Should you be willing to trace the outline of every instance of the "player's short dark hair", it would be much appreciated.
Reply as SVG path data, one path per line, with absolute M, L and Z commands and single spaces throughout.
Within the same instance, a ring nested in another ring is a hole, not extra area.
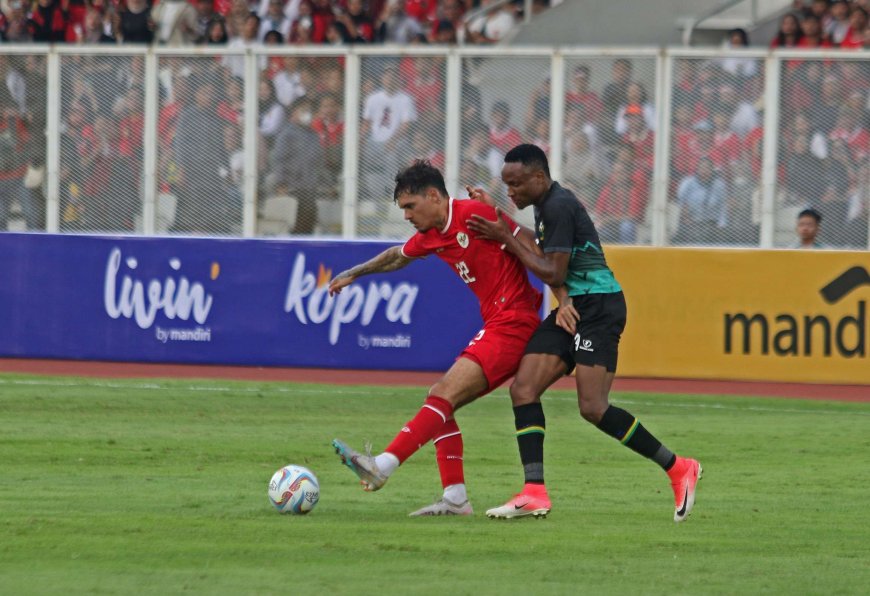
M 806 216 L 811 217 L 815 220 L 816 224 L 820 224 L 822 220 L 822 216 L 820 212 L 812 208 L 806 208 L 801 211 L 798 215 L 798 219 Z
M 449 196 L 443 176 L 440 171 L 427 160 L 415 160 L 413 164 L 399 171 L 394 178 L 396 183 L 393 200 L 397 203 L 399 195 L 406 194 L 424 194 L 428 188 L 434 188 L 443 196 Z
M 532 144 L 520 144 L 507 152 L 504 159 L 504 163 L 521 163 L 522 165 L 530 168 L 543 170 L 548 178 L 550 175 L 547 156 L 541 148 Z

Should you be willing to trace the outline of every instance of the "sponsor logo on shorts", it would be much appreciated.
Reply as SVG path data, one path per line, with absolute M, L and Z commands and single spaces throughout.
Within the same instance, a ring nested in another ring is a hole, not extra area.
M 575 350 L 582 350 L 590 352 L 593 352 L 592 341 L 589 339 L 581 339 L 580 334 L 575 334 L 574 339 L 575 346 Z

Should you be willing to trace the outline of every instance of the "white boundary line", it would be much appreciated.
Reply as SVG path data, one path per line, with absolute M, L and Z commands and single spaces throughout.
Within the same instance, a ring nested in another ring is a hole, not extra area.
M 349 396 L 371 396 L 373 391 L 338 388 L 327 390 L 303 387 L 297 385 L 279 384 L 273 381 L 265 382 L 268 386 L 248 387 L 240 386 L 236 387 L 205 385 L 186 385 L 134 382 L 116 382 L 86 379 L 65 381 L 14 379 L 0 379 L 0 386 L 51 387 L 93 387 L 105 389 L 170 390 L 178 391 L 227 393 L 228 392 L 251 393 L 260 393 L 266 390 L 281 394 L 315 394 Z M 870 408 L 867 412 L 850 408 L 841 410 L 776 408 L 756 406 L 736 406 L 713 403 L 698 404 L 632 400 L 628 399 L 612 399 L 615 403 L 648 407 L 698 409 L 747 412 L 779 412 L 805 414 L 843 414 L 865 416 L 870 416 Z M 575 401 L 576 398 L 557 395 L 547 395 L 544 401 Z M 388 386 L 384 389 L 391 391 L 413 389 L 412 387 Z M 494 397 L 507 398 L 504 389 L 489 394 Z M 250 384 L 258 381 L 229 381 Z M 756 399 L 748 396 L 732 396 L 736 398 Z M 841 402 L 845 405 L 855 402 Z

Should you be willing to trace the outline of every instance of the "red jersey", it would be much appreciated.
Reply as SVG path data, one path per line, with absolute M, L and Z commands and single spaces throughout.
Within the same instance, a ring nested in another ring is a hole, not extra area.
M 434 254 L 448 264 L 478 298 L 484 324 L 490 322 L 502 312 L 519 310 L 536 311 L 540 307 L 542 296 L 531 284 L 525 268 L 518 258 L 493 241 L 475 238 L 466 223 L 472 214 L 478 214 L 490 220 L 495 220 L 495 208 L 475 200 L 458 200 L 451 198 L 447 225 L 441 230 L 431 229 L 425 232 L 418 232 L 405 243 L 401 252 L 407 257 L 416 258 Z M 516 224 L 506 217 L 510 228 L 515 230 Z

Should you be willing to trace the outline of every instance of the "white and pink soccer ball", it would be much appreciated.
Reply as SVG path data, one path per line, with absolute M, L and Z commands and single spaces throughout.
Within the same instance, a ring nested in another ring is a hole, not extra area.
M 319 499 L 319 483 L 315 475 L 307 468 L 295 465 L 287 465 L 278 470 L 272 477 L 269 483 L 268 492 L 269 500 L 280 513 L 307 514 L 314 508 Z

